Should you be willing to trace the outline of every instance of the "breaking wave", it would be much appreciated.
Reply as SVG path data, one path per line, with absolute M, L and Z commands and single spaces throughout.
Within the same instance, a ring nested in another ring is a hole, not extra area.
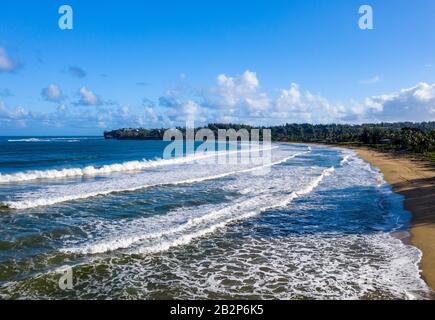
M 87 139 L 89 138 L 82 138 L 74 137 L 68 138 L 64 137 L 66 138 L 29 138 L 13 139 L 9 139 L 6 141 L 11 142 L 79 142 L 82 140 Z
M 179 224 L 180 216 L 183 216 L 183 212 L 177 211 L 162 218 L 150 218 L 142 220 L 141 223 L 135 222 L 135 226 L 126 227 L 129 231 L 128 235 L 108 240 L 86 245 L 82 247 L 68 248 L 63 249 L 60 251 L 67 253 L 94 254 L 128 248 L 137 243 L 145 241 L 158 240 L 147 246 L 141 246 L 136 250 L 141 253 L 153 253 L 167 250 L 173 247 L 187 244 L 197 238 L 213 233 L 231 223 L 249 218 L 267 210 L 283 207 L 295 199 L 310 193 L 321 183 L 324 178 L 330 176 L 335 170 L 334 166 L 329 168 L 324 169 L 320 175 L 313 179 L 305 186 L 298 190 L 290 192 L 289 194 L 281 193 L 274 195 L 266 195 L 253 197 L 240 201 L 235 200 L 234 204 L 219 209 L 211 208 L 207 206 L 196 210 L 197 217 L 189 218 L 186 222 Z M 144 226 L 151 225 L 158 227 L 168 225 L 174 225 L 166 229 L 147 233 L 143 233 L 130 236 L 134 229 L 143 230 Z M 126 226 L 121 226 L 124 231 Z M 115 233 L 119 234 L 120 229 Z M 173 239 L 165 240 L 160 240 L 171 238 Z
M 68 201 L 78 200 L 120 192 L 127 192 L 136 191 L 142 189 L 165 185 L 172 185 L 189 184 L 218 179 L 237 174 L 253 172 L 282 163 L 310 151 L 306 151 L 290 155 L 277 161 L 266 163 L 260 166 L 251 167 L 232 171 L 225 171 L 221 173 L 205 176 L 201 176 L 183 179 L 177 179 L 177 174 L 172 172 L 172 179 L 164 180 L 159 174 L 154 181 L 150 181 L 151 174 L 145 176 L 141 175 L 126 177 L 123 179 L 115 179 L 111 182 L 97 182 L 85 184 L 85 183 L 72 186 L 61 186 L 46 190 L 42 190 L 38 193 L 21 196 L 23 200 L 4 201 L 2 204 L 11 209 L 28 209 L 42 206 L 46 206 Z M 53 196 L 46 197 L 47 194 L 53 194 Z M 194 167 L 190 170 L 196 171 Z M 62 193 L 62 197 L 57 195 Z
M 22 182 L 43 179 L 57 179 L 75 177 L 93 176 L 110 174 L 122 172 L 136 171 L 170 165 L 181 164 L 206 159 L 233 154 L 238 154 L 250 152 L 269 151 L 278 148 L 276 147 L 272 147 L 268 148 L 257 148 L 249 150 L 237 150 L 213 152 L 209 152 L 175 158 L 167 159 L 133 161 L 129 161 L 121 163 L 116 163 L 99 167 L 89 166 L 82 168 L 68 168 L 62 169 L 40 170 L 21 172 L 10 174 L 0 174 L 0 183 L 7 183 Z

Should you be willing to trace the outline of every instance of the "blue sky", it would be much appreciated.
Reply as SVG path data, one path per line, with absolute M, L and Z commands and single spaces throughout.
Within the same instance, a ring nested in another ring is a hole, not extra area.
M 42 0 L 36 2 L 4 0 L 0 7 L 0 135 L 15 135 L 100 134 L 105 130 L 120 127 L 155 127 L 181 125 L 187 120 L 194 120 L 198 124 L 217 121 L 259 124 L 278 124 L 286 122 L 309 122 L 313 123 L 420 120 L 435 120 L 435 0 L 357 1 L 350 0 L 260 1 L 247 0 L 171 1 L 64 1 Z M 58 26 L 58 8 L 63 4 L 69 4 L 74 10 L 74 30 L 60 30 Z M 359 8 L 363 4 L 371 5 L 374 12 L 374 30 L 362 30 L 358 28 Z

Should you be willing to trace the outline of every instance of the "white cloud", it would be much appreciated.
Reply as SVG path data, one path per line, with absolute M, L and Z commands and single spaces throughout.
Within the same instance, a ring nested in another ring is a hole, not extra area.
M 284 111 L 290 108 L 300 107 L 302 105 L 301 98 L 301 94 L 300 89 L 298 84 L 294 83 L 292 83 L 290 87 L 290 89 L 282 89 L 276 103 L 277 110 L 282 111 Z
M 165 107 L 165 114 L 170 121 L 180 124 L 187 121 L 195 121 L 198 123 L 203 123 L 212 119 L 206 109 L 199 104 L 199 103 L 189 99 L 181 99 L 168 96 L 164 96 L 159 99 L 160 106 Z
M 146 120 L 152 123 L 156 123 L 157 124 L 159 120 L 159 117 L 157 113 L 154 108 L 150 107 L 144 107 L 144 109 Z
M 101 104 L 101 101 L 97 94 L 89 90 L 85 87 L 84 86 L 79 89 L 79 93 L 80 99 L 77 103 L 77 104 L 89 106 L 96 106 Z
M 365 100 L 364 104 L 366 107 L 366 117 L 369 119 L 381 121 L 431 121 L 435 120 L 435 84 L 429 84 L 422 82 L 413 87 L 404 89 L 390 94 L 370 97 Z
M 275 102 L 272 114 L 278 118 L 288 119 L 292 122 L 309 122 L 322 123 L 334 121 L 334 119 L 339 120 L 346 115 L 347 110 L 343 105 L 330 103 L 327 99 L 319 95 L 316 95 L 307 90 L 303 93 L 298 84 L 292 83 L 289 89 L 283 89 Z
M 259 107 L 263 108 L 266 101 L 266 96 L 261 94 L 260 100 L 262 101 L 257 103 L 258 97 L 257 91 L 259 87 L 259 82 L 255 73 L 248 70 L 241 75 L 234 77 L 230 77 L 222 74 L 217 77 L 217 87 L 211 90 L 219 96 L 223 105 L 226 106 L 233 107 L 240 103 L 244 103 L 254 108 Z
M 59 102 L 63 100 L 64 98 L 63 94 L 61 90 L 58 86 L 54 84 L 50 84 L 45 88 L 42 89 L 41 94 L 44 99 L 51 102 Z
M 435 99 L 435 84 L 430 85 L 426 83 L 423 82 L 418 85 L 414 88 L 413 87 L 414 91 L 413 95 L 419 100 L 424 102 L 428 102 L 432 101 L 432 103 Z
M 124 117 L 124 119 L 128 117 L 130 113 L 129 107 L 127 105 L 123 105 L 118 108 L 118 112 L 123 119 Z
M 23 107 L 19 106 L 14 109 L 16 110 L 10 110 L 3 101 L 0 101 L 0 119 L 3 120 L 16 120 L 25 119 L 28 115 L 28 114 Z
M 18 64 L 12 60 L 11 59 L 4 48 L 0 47 L 0 72 L 12 72 L 18 68 Z
M 255 91 L 259 86 L 259 82 L 257 78 L 256 73 L 248 70 L 241 75 L 234 77 L 230 77 L 222 74 L 217 77 L 217 82 L 220 88 L 225 88 L 223 89 L 229 92 L 233 92 L 238 94 L 242 94 Z
M 371 78 L 363 80 L 360 81 L 361 84 L 373 84 L 377 83 L 381 81 L 381 76 L 377 75 L 376 75 Z

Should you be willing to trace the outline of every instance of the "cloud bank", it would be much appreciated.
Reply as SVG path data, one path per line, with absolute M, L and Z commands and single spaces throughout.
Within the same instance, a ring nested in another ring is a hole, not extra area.
M 365 99 L 364 104 L 366 108 L 366 117 L 375 121 L 430 121 L 435 119 L 435 84 L 429 84 L 422 82 L 410 88 L 405 89 L 392 93 L 379 96 L 370 97 Z
M 41 90 L 42 97 L 47 101 L 58 103 L 55 111 L 46 113 L 26 110 L 23 106 L 13 108 L 0 101 L 0 124 L 2 128 L 29 128 L 33 126 L 49 128 L 85 128 L 94 129 L 96 133 L 106 129 L 125 127 L 164 127 L 185 126 L 187 121 L 194 121 L 197 126 L 213 122 L 222 122 L 243 123 L 255 125 L 269 125 L 289 123 L 356 123 L 390 121 L 435 121 L 435 85 L 422 82 L 410 87 L 381 95 L 368 97 L 360 101 L 350 101 L 346 103 L 338 103 L 302 87 L 296 83 L 291 83 L 285 88 L 269 93 L 262 89 L 260 81 L 255 72 L 248 70 L 238 75 L 221 74 L 216 77 L 214 85 L 204 88 L 179 87 L 168 91 L 155 101 L 144 99 L 142 103 L 133 107 L 119 102 L 107 102 L 85 86 L 78 89 L 75 100 L 69 102 L 58 85 L 52 84 Z
M 229 76 L 222 74 L 217 77 L 215 86 L 197 94 L 201 97 L 194 99 L 185 97 L 181 94 L 164 96 L 160 98 L 160 105 L 168 110 L 167 114 L 172 121 L 176 122 L 186 119 L 196 118 L 200 122 L 229 122 L 250 123 L 255 125 L 289 123 L 352 123 L 390 121 L 428 121 L 435 120 L 435 84 L 420 83 L 415 86 L 384 95 L 368 97 L 362 101 L 350 101 L 346 104 L 332 101 L 323 96 L 302 88 L 298 83 L 292 83 L 286 88 L 279 90 L 278 95 L 272 96 L 266 92 L 261 90 L 260 82 L 255 72 L 247 71 L 237 76 Z

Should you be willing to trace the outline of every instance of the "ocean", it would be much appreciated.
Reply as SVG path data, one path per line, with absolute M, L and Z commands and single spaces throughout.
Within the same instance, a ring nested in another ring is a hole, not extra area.
M 405 242 L 411 214 L 404 210 L 402 196 L 393 193 L 380 172 L 359 158 L 352 151 L 300 144 L 273 144 L 267 151 L 271 155 L 269 163 L 217 164 L 212 161 L 201 161 L 191 155 L 174 159 L 161 159 L 168 141 L 129 141 L 107 140 L 97 137 L 0 137 L 0 298 L 5 299 L 338 299 L 409 299 L 429 297 L 430 291 L 418 273 L 421 251 Z

